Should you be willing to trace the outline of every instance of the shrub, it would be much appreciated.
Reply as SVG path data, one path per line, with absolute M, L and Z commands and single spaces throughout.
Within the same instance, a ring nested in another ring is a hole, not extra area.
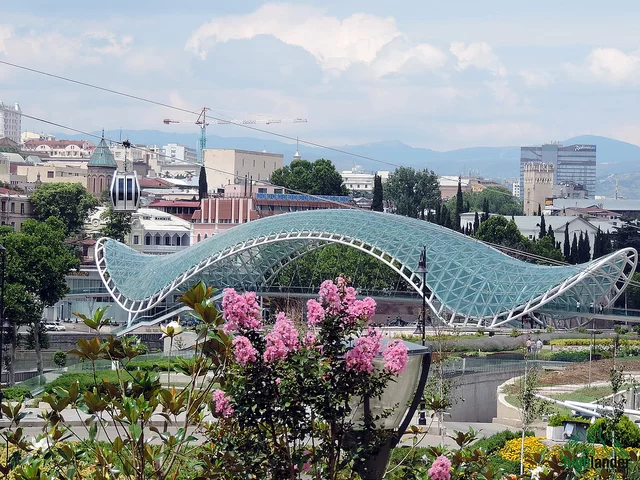
M 484 336 L 485 332 L 485 329 L 480 327 L 476 331 L 476 335 L 479 336 Z
M 623 415 L 616 425 L 614 430 L 615 434 L 615 445 L 624 448 L 636 448 L 640 447 L 640 428 L 625 415 Z M 610 419 L 600 418 L 587 430 L 587 441 L 593 443 L 601 443 L 605 445 L 612 446 L 612 438 L 611 423 Z
M 524 460 L 525 472 L 528 473 L 536 466 L 536 462 L 534 460 L 534 455 L 545 451 L 546 447 L 542 442 L 542 437 L 529 436 L 525 438 L 524 445 Z M 506 460 L 513 462 L 517 462 L 519 467 L 521 447 L 521 438 L 514 438 L 506 442 L 503 448 L 499 451 L 499 455 Z
M 521 333 L 519 329 L 515 328 L 514 327 L 511 331 L 510 336 L 513 337 L 519 337 Z
M 559 414 L 552 415 L 549 420 L 548 425 L 553 427 L 562 426 L 564 421 L 570 421 L 576 423 L 583 423 L 587 424 L 591 422 L 589 419 L 582 417 L 575 417 L 569 414 Z
M 2 392 L 4 400 L 12 401 L 19 400 L 23 398 L 27 399 L 32 397 L 31 393 L 29 389 L 24 387 L 17 387 L 8 387 L 3 389 Z
M 549 360 L 555 361 L 568 362 L 581 362 L 589 360 L 589 351 L 562 351 L 560 352 L 554 352 L 550 355 Z M 593 355 L 592 358 L 594 360 L 599 360 L 601 357 L 601 355 Z
M 89 372 L 84 372 L 80 373 L 65 373 L 53 381 L 45 385 L 44 390 L 45 393 L 51 393 L 57 387 L 68 390 L 75 381 L 78 381 L 79 392 L 83 393 L 88 389 L 93 388 L 96 384 L 93 373 Z M 118 380 L 116 371 L 107 370 L 96 372 L 96 377 L 98 381 L 98 385 L 102 383 L 102 380 L 106 380 L 112 383 L 117 383 Z
M 56 366 L 58 366 L 58 368 L 62 368 L 66 366 L 67 362 L 67 356 L 66 352 L 59 350 L 54 353 L 53 357 L 53 361 Z
M 483 450 L 488 455 L 503 448 L 507 441 L 514 439 L 521 439 L 521 431 L 504 430 L 488 437 L 480 439 L 473 444 L 473 448 Z M 525 436 L 533 436 L 535 432 L 531 431 L 526 431 Z
M 589 346 L 593 340 L 586 338 L 575 338 L 573 339 L 557 339 L 551 340 L 550 344 L 556 346 Z M 595 340 L 595 345 L 613 345 L 613 338 L 599 338 Z M 625 340 L 626 345 L 640 345 L 640 340 Z

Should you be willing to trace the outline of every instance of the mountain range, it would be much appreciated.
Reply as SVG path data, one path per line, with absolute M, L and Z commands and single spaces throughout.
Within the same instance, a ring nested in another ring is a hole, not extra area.
M 302 158 L 313 160 L 320 158 L 332 159 L 338 170 L 346 170 L 358 165 L 367 171 L 393 170 L 401 165 L 419 169 L 428 168 L 441 175 L 452 175 L 471 174 L 499 180 L 519 177 L 520 146 L 492 147 L 477 147 L 440 151 L 424 148 L 415 148 L 395 140 L 356 145 L 332 146 L 333 150 L 308 145 L 301 143 L 299 148 Z M 601 136 L 584 135 L 570 138 L 560 142 L 565 145 L 578 144 L 595 144 L 597 148 L 597 195 L 613 196 L 618 182 L 619 195 L 629 198 L 640 198 L 640 146 Z M 207 135 L 208 148 L 224 148 L 283 153 L 286 163 L 290 162 L 296 150 L 296 145 L 275 140 L 247 137 L 226 137 Z M 154 130 L 131 130 L 126 132 L 126 137 L 134 144 L 163 145 L 173 142 L 196 147 L 199 137 L 198 133 L 176 133 Z M 105 131 L 105 138 L 118 139 L 122 136 L 120 131 Z M 56 134 L 57 138 L 79 139 L 85 137 L 78 135 Z

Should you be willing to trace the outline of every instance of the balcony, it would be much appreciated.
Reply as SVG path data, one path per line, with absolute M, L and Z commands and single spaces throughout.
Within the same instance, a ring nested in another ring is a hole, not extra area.
M 190 245 L 133 245 L 133 248 L 143 253 L 152 254 L 168 254 L 173 253 L 179 251 L 188 247 Z

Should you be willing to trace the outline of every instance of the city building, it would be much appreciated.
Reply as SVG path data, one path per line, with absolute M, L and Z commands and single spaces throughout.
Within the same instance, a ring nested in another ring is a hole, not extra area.
M 103 138 L 94 151 L 87 165 L 87 178 L 86 185 L 87 191 L 97 196 L 101 195 L 103 191 L 110 188 L 113 176 L 116 171 L 118 166 L 110 149 Z
M 283 155 L 272 153 L 230 149 L 205 149 L 203 153 L 204 159 L 204 165 L 207 169 L 207 178 L 210 191 L 215 191 L 219 188 L 232 184 L 242 184 L 245 178 L 255 181 L 268 180 L 273 171 L 283 166 Z
M 19 104 L 17 103 L 12 107 L 0 101 L 0 138 L 7 138 L 19 144 L 21 140 L 21 110 Z
M 156 209 L 171 214 L 188 221 L 191 221 L 194 213 L 200 208 L 201 202 L 197 200 L 167 200 L 159 199 L 151 202 L 148 206 L 151 208 Z
M 41 155 L 45 155 L 50 158 L 63 158 L 69 160 L 76 160 L 88 159 L 92 154 L 95 147 L 93 143 L 85 140 L 56 140 L 30 139 L 25 141 L 22 150 L 25 152 L 33 152 Z
M 546 204 L 546 200 L 552 198 L 553 192 L 553 184 L 554 168 L 552 164 L 540 163 L 528 163 L 523 166 L 524 182 L 523 181 L 524 192 L 524 211 L 525 215 L 534 215 L 540 209 L 544 209 Z
M 553 165 L 554 169 L 553 184 L 565 184 L 582 185 L 586 190 L 586 195 L 591 198 L 595 198 L 596 190 L 596 145 L 573 145 L 565 146 L 555 143 L 539 146 L 521 147 L 520 172 L 520 183 L 524 186 L 524 166 L 529 163 L 543 163 Z M 524 190 L 521 190 L 520 200 L 524 200 Z
M 514 197 L 521 198 L 521 185 L 519 181 L 518 182 L 514 182 L 512 185 L 512 193 Z
M 196 149 L 177 143 L 170 143 L 162 147 L 163 162 L 168 162 L 179 161 L 194 164 L 200 163 L 198 160 L 198 154 Z
M 25 131 L 21 133 L 21 143 L 23 144 L 30 140 L 40 140 L 53 141 L 57 139 L 54 135 L 42 133 L 38 133 Z
M 553 199 L 553 206 L 555 210 L 559 211 L 561 215 L 569 209 L 596 207 L 620 215 L 626 215 L 634 217 L 640 216 L 640 200 L 618 199 L 582 199 L 560 198 Z
M 343 185 L 353 194 L 373 193 L 375 173 L 365 172 L 361 166 L 356 165 L 350 170 L 341 171 L 341 175 L 343 180 Z
M 20 231 L 23 223 L 26 219 L 33 218 L 33 212 L 31 203 L 27 195 L 19 193 L 15 191 L 4 188 L 0 188 L 0 224 L 10 226 L 16 231 Z
M 108 146 L 119 168 L 123 168 L 125 159 L 126 158 L 129 167 L 137 163 L 147 163 L 147 153 L 136 145 L 133 145 L 129 148 L 125 148 L 122 144 L 114 143 Z
M 469 192 L 473 191 L 472 186 L 472 181 L 469 177 L 451 176 L 439 176 L 438 181 L 442 199 L 445 200 L 456 196 L 458 188 L 458 182 L 460 182 L 462 192 Z
M 229 229 L 238 225 L 262 218 L 284 213 L 324 209 L 348 208 L 352 202 L 349 196 L 313 196 L 307 195 L 259 192 L 262 188 L 267 191 L 267 187 L 258 187 L 258 192 L 248 195 L 236 196 L 232 192 L 229 196 L 225 193 L 201 201 L 200 209 L 194 212 L 193 217 L 195 243 L 206 239 L 218 233 Z M 271 186 L 269 190 L 275 190 Z

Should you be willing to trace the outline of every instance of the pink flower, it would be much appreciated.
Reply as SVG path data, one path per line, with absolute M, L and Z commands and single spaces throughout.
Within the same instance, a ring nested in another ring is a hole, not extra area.
M 313 332 L 309 331 L 308 331 L 305 336 L 304 343 L 305 347 L 310 348 L 311 348 L 316 345 L 317 340 L 316 336 Z
M 376 305 L 375 301 L 371 297 L 367 297 L 362 300 L 355 300 L 351 305 L 347 307 L 347 313 L 346 324 L 355 324 L 360 320 L 366 323 L 370 321 L 372 317 L 375 313 Z
M 305 472 L 309 472 L 311 469 L 311 460 L 309 460 L 303 464 L 302 469 Z
M 281 382 L 281 378 L 277 377 L 279 378 L 276 378 L 275 382 L 278 386 Z
M 325 280 L 321 285 L 319 290 L 320 302 L 324 306 L 325 310 L 327 310 L 335 314 L 341 312 L 341 299 L 338 288 L 331 280 Z
M 365 336 L 358 338 L 355 342 L 354 347 L 345 354 L 346 371 L 354 370 L 357 372 L 362 372 L 371 373 L 374 369 L 373 360 L 379 352 L 381 348 L 381 344 L 380 340 L 382 335 L 379 329 L 368 328 Z
M 213 392 L 212 397 L 215 404 L 215 413 L 225 418 L 229 418 L 233 415 L 234 411 L 233 407 L 231 405 L 231 399 L 225 395 L 225 392 L 219 389 L 218 389 Z
M 321 304 L 317 300 L 312 299 L 307 302 L 307 323 L 309 327 L 312 327 L 319 324 L 324 320 L 325 316 L 325 311 Z
M 247 364 L 255 362 L 257 359 L 258 352 L 253 346 L 248 338 L 243 336 L 237 336 L 233 339 L 232 344 L 235 356 L 238 363 L 243 366 L 246 366 Z
M 227 288 L 222 291 L 224 295 L 222 304 L 223 310 L 223 317 L 226 321 L 224 328 L 225 333 L 235 332 L 240 329 L 255 330 L 262 328 L 262 320 L 260 308 L 257 300 L 255 292 L 246 292 L 240 296 L 234 289 Z
M 428 474 L 431 480 L 450 480 L 451 478 L 450 467 L 451 469 L 451 462 L 446 456 L 440 455 L 433 463 L 431 467 L 428 471 Z
M 266 335 L 266 349 L 263 357 L 265 362 L 272 362 L 276 360 L 284 360 L 289 352 L 299 349 L 299 339 L 297 331 L 292 320 L 287 317 L 283 312 L 277 313 L 274 330 Z
M 406 347 L 401 340 L 395 340 L 388 343 L 387 347 L 383 353 L 385 361 L 384 369 L 389 372 L 398 375 L 405 370 L 408 358 L 408 352 Z

